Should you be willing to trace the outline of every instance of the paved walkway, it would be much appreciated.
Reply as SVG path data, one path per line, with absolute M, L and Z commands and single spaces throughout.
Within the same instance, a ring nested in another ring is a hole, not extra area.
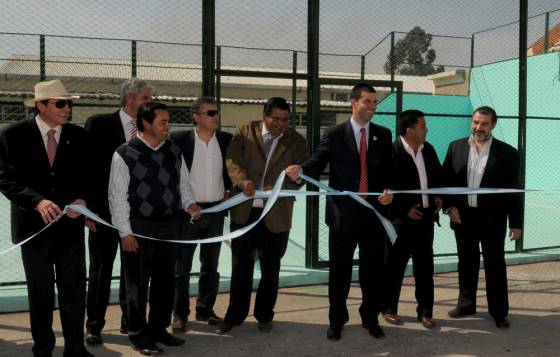
M 436 276 L 436 304 L 434 314 L 438 327 L 434 330 L 425 330 L 414 318 L 415 312 L 413 280 L 405 278 L 400 308 L 405 324 L 397 327 L 381 322 L 387 337 L 380 340 L 374 339 L 361 327 L 358 311 L 361 293 L 357 284 L 352 285 L 349 299 L 350 321 L 343 332 L 343 338 L 336 342 L 328 341 L 325 336 L 328 320 L 328 308 L 327 287 L 323 285 L 285 288 L 280 291 L 273 330 L 267 334 L 258 332 L 255 320 L 252 316 L 242 325 L 233 329 L 230 334 L 222 336 L 215 334 L 213 328 L 198 322 L 189 322 L 185 345 L 178 348 L 165 348 L 165 356 L 314 356 L 545 356 L 557 356 L 560 350 L 560 261 L 508 267 L 510 290 L 510 312 L 511 328 L 505 331 L 496 329 L 487 312 L 484 288 L 479 290 L 479 313 L 471 318 L 452 320 L 447 318 L 447 311 L 453 307 L 457 294 L 457 273 L 440 274 Z M 30 356 L 32 343 L 30 334 L 28 314 L 24 313 L 0 314 L 0 356 Z M 120 311 L 116 306 L 110 306 L 103 346 L 89 349 L 97 356 L 138 356 L 130 347 L 127 338 L 119 333 Z M 62 356 L 62 339 L 57 312 L 55 316 L 57 340 L 54 356 Z M 223 316 L 228 300 L 228 294 L 220 294 L 216 306 L 217 313 Z M 480 285 L 484 287 L 484 276 L 482 271 Z

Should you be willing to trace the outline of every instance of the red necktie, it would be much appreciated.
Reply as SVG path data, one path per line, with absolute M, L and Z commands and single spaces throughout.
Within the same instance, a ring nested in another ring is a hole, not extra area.
M 52 129 L 47 132 L 47 153 L 50 165 L 52 166 L 54 162 L 56 154 L 57 147 L 57 143 L 55 137 L 56 130 Z
M 360 157 L 360 166 L 361 168 L 360 173 L 359 192 L 368 192 L 368 183 L 367 160 L 367 150 L 366 131 L 364 127 L 360 129 L 361 134 L 360 147 L 359 151 Z M 369 196 L 365 195 L 361 196 L 365 200 Z

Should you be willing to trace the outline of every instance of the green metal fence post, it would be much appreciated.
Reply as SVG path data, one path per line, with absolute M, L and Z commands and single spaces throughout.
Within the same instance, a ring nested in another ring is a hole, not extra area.
M 361 57 L 361 72 L 360 70 L 361 77 L 360 75 L 361 80 L 364 80 L 365 78 L 365 57 L 363 54 Z
M 46 62 L 45 39 L 45 35 L 40 35 L 40 81 L 44 81 L 46 78 Z
M 470 68 L 474 68 L 474 58 L 475 40 L 475 34 L 473 33 L 471 37 L 471 42 L 470 59 Z
M 217 46 L 216 49 L 216 94 L 217 108 L 220 113 L 221 111 L 221 76 L 220 72 L 221 68 L 221 46 Z M 221 127 L 221 116 L 219 116 L 219 124 Z
M 544 52 L 542 53 L 547 53 L 549 48 L 549 24 L 550 18 L 549 20 L 550 14 L 548 11 L 545 15 L 545 26 L 544 45 Z
M 518 147 L 520 158 L 520 179 L 521 187 L 525 189 L 526 167 L 526 154 L 527 100 L 527 42 L 528 20 L 528 0 L 520 0 L 519 49 L 519 105 L 518 114 L 519 118 L 518 125 Z M 515 248 L 517 252 L 523 251 L 523 238 L 515 242 Z M 522 228 L 525 220 L 525 195 L 522 193 L 522 205 L 523 209 L 522 220 Z
M 307 60 L 308 71 L 307 94 L 307 133 L 308 147 L 310 154 L 315 150 L 319 142 L 319 137 L 320 125 L 319 121 L 320 115 L 320 97 L 319 74 L 319 24 L 320 0 L 308 0 L 308 36 L 307 43 L 308 47 Z M 319 202 L 318 197 L 308 196 L 306 202 L 306 244 L 305 267 L 310 268 L 315 267 L 318 261 L 318 252 L 319 216 L 318 212 L 319 208 Z M 307 190 L 318 190 L 313 185 L 307 184 Z
M 393 31 L 391 32 L 390 45 L 390 80 L 394 82 L 395 74 L 395 32 Z M 393 92 L 395 88 L 391 88 L 391 92 Z
M 131 43 L 131 78 L 137 78 L 137 43 L 134 39 Z
M 292 82 L 292 106 L 291 111 L 290 126 L 295 129 L 296 123 L 296 115 L 297 109 L 296 105 L 297 89 L 297 61 L 298 53 L 297 51 L 293 51 L 293 74 L 294 76 Z
M 214 96 L 215 92 L 214 79 L 215 55 L 215 0 L 202 0 L 202 96 Z

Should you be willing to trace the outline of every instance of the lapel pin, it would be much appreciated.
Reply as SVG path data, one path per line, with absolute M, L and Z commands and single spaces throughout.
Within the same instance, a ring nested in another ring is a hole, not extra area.
M 69 145 L 70 141 L 69 140 L 65 143 L 68 145 Z
M 373 137 L 373 141 L 377 141 L 377 136 L 374 135 Z

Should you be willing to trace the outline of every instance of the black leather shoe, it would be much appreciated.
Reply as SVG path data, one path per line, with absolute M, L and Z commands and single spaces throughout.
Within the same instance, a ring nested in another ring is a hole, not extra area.
M 272 321 L 265 321 L 263 322 L 259 321 L 258 324 L 258 329 L 260 332 L 267 333 L 271 331 L 273 327 L 273 325 Z
M 233 327 L 235 327 L 231 324 L 224 321 L 217 326 L 216 333 L 221 334 L 225 334 L 232 330 Z
M 185 340 L 182 339 L 174 336 L 170 334 L 166 331 L 163 331 L 165 332 L 162 332 L 154 338 L 154 342 L 160 342 L 167 346 L 179 346 L 185 343 Z
M 376 338 L 381 338 L 385 337 L 384 331 L 383 330 L 378 323 L 369 323 L 362 322 L 362 327 L 368 330 L 370 335 Z
M 163 349 L 158 346 L 154 343 L 150 343 L 140 346 L 133 346 L 133 349 L 137 351 L 141 354 L 148 356 L 154 356 L 159 354 L 163 352 Z
M 448 312 L 448 317 L 453 318 L 460 318 L 469 316 L 477 314 L 476 313 L 476 311 L 470 310 L 462 310 L 458 308 L 454 308 Z
M 127 334 L 128 327 L 127 324 L 127 319 L 126 315 L 122 315 L 121 318 L 121 325 L 119 330 L 121 334 Z
M 88 346 L 95 346 L 103 344 L 103 341 L 100 335 L 92 334 L 88 334 L 85 340 L 85 341 Z
M 509 329 L 510 325 L 508 318 L 505 318 L 501 320 L 495 320 L 495 324 L 497 328 L 504 329 Z
M 209 313 L 201 311 L 197 311 L 195 317 L 197 321 L 209 322 L 208 323 L 208 325 L 214 326 L 220 324 L 223 320 L 223 319 L 216 315 L 214 311 L 210 311 Z
M 341 337 L 342 327 L 330 326 L 327 331 L 327 339 L 332 341 L 336 341 L 341 339 Z

